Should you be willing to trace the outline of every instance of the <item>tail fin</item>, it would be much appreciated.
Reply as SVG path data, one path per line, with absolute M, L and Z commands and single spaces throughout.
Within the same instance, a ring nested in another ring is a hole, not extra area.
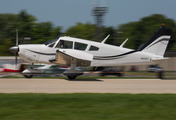
M 163 26 L 162 26 L 144 45 L 138 49 L 138 51 L 142 51 L 150 53 L 157 55 L 163 56 L 167 47 L 170 38 L 173 30 L 168 28 L 166 28 Z

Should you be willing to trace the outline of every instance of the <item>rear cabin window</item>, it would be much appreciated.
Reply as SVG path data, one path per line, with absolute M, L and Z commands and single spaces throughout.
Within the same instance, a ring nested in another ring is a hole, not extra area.
M 60 40 L 56 47 L 57 48 L 68 49 L 72 49 L 73 47 L 73 42 L 72 41 Z
M 89 51 L 98 51 L 100 49 L 98 47 L 92 46 L 89 48 Z
M 81 50 L 85 50 L 87 46 L 87 44 L 75 42 L 75 44 L 74 49 Z

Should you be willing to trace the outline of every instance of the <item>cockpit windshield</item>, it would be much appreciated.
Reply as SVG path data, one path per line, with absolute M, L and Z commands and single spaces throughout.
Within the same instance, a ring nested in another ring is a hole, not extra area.
M 55 38 L 45 43 L 44 44 L 49 47 L 53 47 L 58 39 L 60 38 L 58 37 L 56 38 Z

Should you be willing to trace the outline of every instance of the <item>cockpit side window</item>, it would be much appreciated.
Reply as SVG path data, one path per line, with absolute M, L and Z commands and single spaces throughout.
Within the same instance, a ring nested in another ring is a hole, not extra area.
M 98 51 L 99 49 L 99 48 L 91 45 L 91 48 L 90 46 L 89 51 Z
M 73 47 L 73 42 L 72 41 L 60 40 L 57 45 L 56 48 L 68 49 L 72 49 Z
M 55 42 L 50 44 L 49 43 L 48 47 L 53 47 L 55 44 Z
M 81 50 L 85 50 L 87 46 L 87 44 L 75 42 L 75 44 L 74 49 Z

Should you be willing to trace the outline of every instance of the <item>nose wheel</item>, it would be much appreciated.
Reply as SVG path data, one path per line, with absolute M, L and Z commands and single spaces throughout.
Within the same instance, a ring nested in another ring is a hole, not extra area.
M 24 75 L 25 78 L 32 78 L 34 76 L 32 75 Z
M 29 79 L 33 77 L 35 75 L 31 74 L 32 72 L 30 71 L 34 69 L 34 64 L 32 63 L 29 69 L 25 69 L 22 73 L 24 77 Z

